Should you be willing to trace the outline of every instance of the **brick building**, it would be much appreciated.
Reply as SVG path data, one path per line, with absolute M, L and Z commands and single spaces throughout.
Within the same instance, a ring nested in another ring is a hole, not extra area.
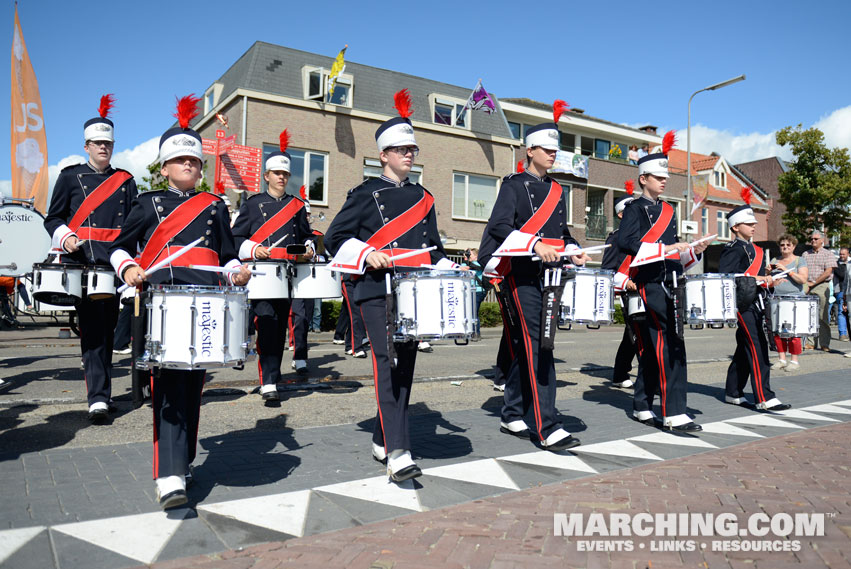
M 786 231 L 781 217 L 786 211 L 785 205 L 780 201 L 778 180 L 780 175 L 786 172 L 786 167 L 782 160 L 776 157 L 762 159 L 735 165 L 734 168 L 746 179 L 762 190 L 770 201 L 771 207 L 767 220 L 767 233 L 769 239 L 775 240 Z

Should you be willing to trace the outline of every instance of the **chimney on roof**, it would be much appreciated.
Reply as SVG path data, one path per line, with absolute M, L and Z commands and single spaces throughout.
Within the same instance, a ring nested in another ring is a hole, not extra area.
M 584 109 L 574 107 L 569 109 L 568 110 L 577 114 L 584 114 Z
M 646 126 L 639 127 L 638 131 L 639 130 L 652 135 L 657 135 L 657 126 L 650 125 L 646 125 Z

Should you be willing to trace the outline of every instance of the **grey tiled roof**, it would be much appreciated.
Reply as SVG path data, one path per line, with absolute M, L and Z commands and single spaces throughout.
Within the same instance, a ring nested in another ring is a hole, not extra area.
M 296 98 L 303 98 L 302 71 L 303 66 L 320 66 L 330 70 L 336 56 L 326 56 L 257 41 L 215 82 L 224 84 L 220 101 L 239 88 Z M 406 88 L 410 90 L 414 112 L 411 118 L 416 121 L 431 122 L 429 94 L 440 94 L 463 100 L 467 99 L 475 85 L 460 87 L 407 74 L 360 64 L 347 60 L 345 73 L 353 76 L 354 83 L 353 108 L 394 117 L 397 113 L 393 106 L 393 96 L 396 91 Z M 502 112 L 497 100 L 497 112 L 491 115 L 480 112 L 472 113 L 471 131 L 479 134 L 511 137 L 503 118 Z
M 543 110 L 552 113 L 552 103 L 546 103 L 527 98 L 504 98 L 500 100 L 503 102 L 516 104 L 539 110 Z M 634 131 L 639 134 L 648 135 L 648 133 L 626 125 L 609 121 L 583 113 L 576 115 L 582 118 L 608 125 L 615 126 L 629 130 Z M 657 137 L 661 139 L 661 135 L 650 135 Z

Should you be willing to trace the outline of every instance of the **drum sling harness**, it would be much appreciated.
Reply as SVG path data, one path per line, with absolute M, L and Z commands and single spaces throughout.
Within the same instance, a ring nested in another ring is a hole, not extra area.
M 147 269 L 155 263 L 162 252 L 169 244 L 171 240 L 192 223 L 205 208 L 216 202 L 219 198 L 207 192 L 200 192 L 178 206 L 164 219 L 158 225 L 147 242 L 140 256 L 140 265 L 143 269 Z M 179 261 L 187 260 L 193 254 L 190 252 L 182 257 Z M 212 262 L 217 263 L 218 259 Z
M 128 172 L 121 170 L 114 173 L 90 193 L 83 201 L 67 225 L 73 232 L 78 234 L 78 239 L 91 239 L 99 241 L 112 241 L 120 234 L 120 229 L 113 229 L 88 227 L 83 231 L 78 232 L 86 218 L 90 215 L 122 186 L 132 175 Z
M 289 203 L 265 222 L 261 226 L 248 240 L 258 243 L 261 243 L 270 237 L 276 231 L 291 221 L 295 216 L 304 206 L 304 202 L 298 199 L 292 198 Z M 270 250 L 270 258 L 275 259 L 294 259 L 296 255 L 280 254 Z

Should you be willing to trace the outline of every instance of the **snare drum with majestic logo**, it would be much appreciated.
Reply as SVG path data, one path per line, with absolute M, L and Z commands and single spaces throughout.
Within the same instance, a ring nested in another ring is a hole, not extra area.
M 590 325 L 595 326 L 612 324 L 614 320 L 614 312 L 613 271 L 596 269 L 577 268 L 572 271 L 576 276 L 566 281 L 561 301 L 561 315 L 563 321 Z
M 701 328 L 705 325 L 713 329 L 723 328 L 725 324 L 731 328 L 737 326 L 736 291 L 735 276 L 731 274 L 708 274 L 685 276 L 686 286 L 686 305 L 685 309 L 686 321 L 692 328 Z
M 138 363 L 150 367 L 191 370 L 240 366 L 252 356 L 250 339 L 248 335 L 248 308 L 247 290 L 243 287 L 216 287 L 185 285 L 158 285 L 147 291 L 147 329 L 145 351 Z
M 429 271 L 402 273 L 393 278 L 393 292 L 395 299 L 395 315 L 396 332 L 394 336 L 400 340 L 414 339 L 428 341 L 444 339 L 474 339 L 478 337 L 476 332 L 478 320 L 475 310 L 475 288 L 473 284 L 474 274 L 465 271 L 445 270 L 433 270 Z

